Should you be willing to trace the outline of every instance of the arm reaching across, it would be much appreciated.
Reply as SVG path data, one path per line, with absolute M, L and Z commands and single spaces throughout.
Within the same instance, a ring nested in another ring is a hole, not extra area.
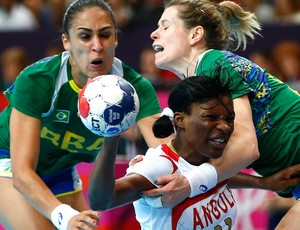
M 300 183 L 300 164 L 292 166 L 291 166 L 280 171 L 272 175 L 265 177 L 263 177 L 251 175 L 244 173 L 239 173 L 228 180 L 228 185 L 232 188 L 254 188 L 273 191 L 274 192 L 278 192 L 286 189 L 291 186 L 294 186 Z
M 228 180 L 228 185 L 232 188 L 253 188 L 273 191 L 278 192 L 288 188 L 288 187 L 293 186 L 300 184 L 300 164 L 288 167 L 272 175 L 265 177 L 256 176 L 244 173 L 239 173 Z M 175 174 L 161 177 L 157 180 L 157 184 L 162 185 L 168 185 L 168 188 L 171 188 L 171 193 L 166 187 L 156 188 L 149 191 L 145 191 L 144 195 L 160 194 L 166 197 L 162 201 L 163 207 L 170 207 L 174 204 L 172 202 L 179 203 L 185 198 L 177 198 L 180 196 L 174 196 L 174 194 L 178 194 L 183 193 L 182 197 L 189 194 L 188 190 L 181 191 L 181 187 L 189 187 L 189 184 L 185 178 L 180 175 Z

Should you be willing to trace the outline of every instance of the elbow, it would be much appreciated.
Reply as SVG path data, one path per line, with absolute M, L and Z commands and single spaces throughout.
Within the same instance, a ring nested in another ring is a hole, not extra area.
M 107 209 L 107 208 L 105 204 L 101 201 L 96 200 L 98 199 L 92 198 L 89 196 L 89 198 L 88 198 L 91 209 L 94 210 L 99 211 L 97 210 L 106 211 Z
M 106 211 L 112 208 L 111 203 L 110 205 L 109 199 L 108 197 L 104 197 L 101 195 L 97 195 L 96 197 L 95 193 L 89 192 L 88 195 L 88 199 L 91 209 L 94 210 L 98 211 L 98 210 L 102 211 Z
M 254 161 L 260 158 L 260 154 L 258 149 L 256 149 L 253 153 L 253 159 L 252 160 Z
M 92 210 L 99 211 L 105 211 L 108 210 L 104 207 L 106 206 L 104 205 L 100 202 L 101 203 L 94 201 L 93 201 L 89 199 L 89 203 Z
M 239 145 L 240 157 L 244 161 L 245 165 L 244 166 L 246 167 L 251 164 L 255 161 L 260 158 L 260 154 L 256 137 L 257 136 L 253 137 L 248 136 L 248 139 L 247 137 L 243 140 L 245 141 L 240 141 Z
M 30 188 L 32 187 L 32 182 L 31 178 L 28 178 L 25 173 L 22 175 L 17 174 L 19 173 L 15 173 L 13 174 L 12 183 L 14 189 L 15 189 L 22 194 L 26 194 L 26 193 L 30 192 Z
M 13 175 L 12 180 L 12 184 L 13 188 L 20 192 L 21 194 L 25 194 L 30 193 L 32 192 L 34 188 L 36 183 L 37 183 L 36 178 L 37 175 L 35 169 L 32 168 L 27 166 L 26 164 L 21 165 L 21 166 L 13 168 L 12 173 Z
M 25 189 L 26 185 L 26 181 L 28 181 L 24 176 L 17 174 L 19 173 L 14 173 L 12 180 L 14 189 L 15 189 L 21 193 L 23 193 L 23 192 Z
M 22 184 L 19 179 L 14 177 L 12 181 L 13 181 L 13 188 L 17 190 L 17 191 L 21 191 L 22 190 L 21 187 L 22 189 Z
M 252 151 L 252 161 L 254 161 L 260 158 L 260 152 L 259 151 L 257 142 L 254 144 L 253 145 L 251 153 Z
M 244 134 L 242 139 L 240 139 L 238 140 L 240 141 L 233 143 L 238 145 L 240 150 L 242 154 L 239 156 L 243 159 L 244 165 L 242 166 L 247 167 L 255 161 L 260 158 L 260 154 L 259 150 L 258 145 L 256 134 L 248 133 L 249 134 Z
M 89 200 L 90 206 L 92 210 L 99 211 L 106 211 L 112 209 L 112 207 L 104 202 L 100 201 L 97 201 Z

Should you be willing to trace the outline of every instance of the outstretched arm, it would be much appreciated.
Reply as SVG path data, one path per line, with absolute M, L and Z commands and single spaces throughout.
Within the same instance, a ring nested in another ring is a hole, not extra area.
M 239 173 L 228 180 L 228 185 L 232 188 L 253 188 L 274 191 L 272 192 L 277 192 L 282 191 L 286 189 L 291 186 L 294 186 L 300 183 L 300 164 L 296 164 L 298 165 L 291 166 L 284 169 L 272 175 L 265 177 L 257 176 L 244 173 Z

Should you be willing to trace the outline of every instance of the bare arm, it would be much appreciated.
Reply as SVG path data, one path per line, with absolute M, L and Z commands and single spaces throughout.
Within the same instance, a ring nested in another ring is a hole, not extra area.
M 220 158 L 216 159 L 211 159 L 210 163 L 211 162 L 215 167 L 218 173 L 218 182 L 220 182 L 231 177 L 237 173 L 241 170 L 245 168 L 254 161 L 259 158 L 258 144 L 252 117 L 252 113 L 249 100 L 247 95 L 239 98 L 234 99 L 234 108 L 236 115 L 234 125 L 235 123 L 235 128 L 233 133 L 227 145 L 223 154 Z
M 294 186 L 300 183 L 300 164 L 292 166 L 291 166 L 284 169 L 272 175 L 265 177 L 257 176 L 244 173 L 239 173 L 232 177 L 228 180 L 228 185 L 232 188 L 253 188 L 274 191 L 272 192 L 277 192 L 282 191 L 286 189 L 291 186 Z
M 173 138 L 172 134 L 170 137 L 164 138 L 156 138 L 153 133 L 152 130 L 152 128 L 153 124 L 158 117 L 159 119 L 160 114 L 156 114 L 156 115 L 149 116 L 142 119 L 137 122 L 137 123 L 142 134 L 148 146 L 149 147 L 154 148 L 163 143 L 169 143 Z
M 39 153 L 40 127 L 40 120 L 25 115 L 13 109 L 11 117 L 10 127 L 11 137 L 11 143 L 10 147 L 12 163 L 14 187 L 23 194 L 29 203 L 46 217 L 50 219 L 50 215 L 53 209 L 60 204 L 60 203 L 36 173 L 35 171 L 38 159 Z M 35 195 L 39 193 L 39 197 Z
M 13 185 L 25 198 L 31 205 L 47 218 L 51 220 L 51 214 L 54 209 L 61 204 L 55 196 L 37 174 L 35 170 L 37 165 L 39 154 L 40 127 L 41 125 L 40 120 L 26 115 L 14 109 L 13 109 L 11 114 L 10 127 L 11 143 L 10 147 L 13 175 Z M 87 215 L 83 215 L 81 219 L 85 216 L 86 220 L 92 223 L 94 220 Z M 81 221 L 78 219 L 73 217 L 69 225 L 75 224 L 76 220 Z
M 103 144 L 101 152 L 96 161 L 91 174 L 89 182 L 89 188 L 88 195 L 90 204 L 93 210 L 106 210 L 114 208 L 125 204 L 130 203 L 140 198 L 139 195 L 140 192 L 146 189 L 150 189 L 155 187 L 154 185 L 141 175 L 132 173 L 115 181 L 115 176 L 114 169 L 117 149 L 120 136 L 105 138 Z

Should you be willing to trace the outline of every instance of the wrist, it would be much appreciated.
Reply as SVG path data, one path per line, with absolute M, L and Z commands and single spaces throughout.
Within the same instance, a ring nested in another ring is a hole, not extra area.
M 252 176 L 254 179 L 253 186 L 250 187 L 255 188 L 263 190 L 268 190 L 272 191 L 271 187 L 269 186 L 268 179 L 267 181 L 265 177 L 264 177 L 252 175 Z
M 79 213 L 78 211 L 72 208 L 68 205 L 64 204 L 60 204 L 52 211 L 51 216 L 51 220 L 57 229 L 62 230 L 67 230 L 68 228 L 68 224 L 71 218 Z
M 202 194 L 206 192 L 212 188 L 216 186 L 218 176 L 215 167 L 208 163 L 203 163 L 195 169 L 191 171 L 186 175 L 185 175 L 187 179 L 189 182 L 191 188 L 191 192 L 189 197 L 193 197 L 197 195 Z

